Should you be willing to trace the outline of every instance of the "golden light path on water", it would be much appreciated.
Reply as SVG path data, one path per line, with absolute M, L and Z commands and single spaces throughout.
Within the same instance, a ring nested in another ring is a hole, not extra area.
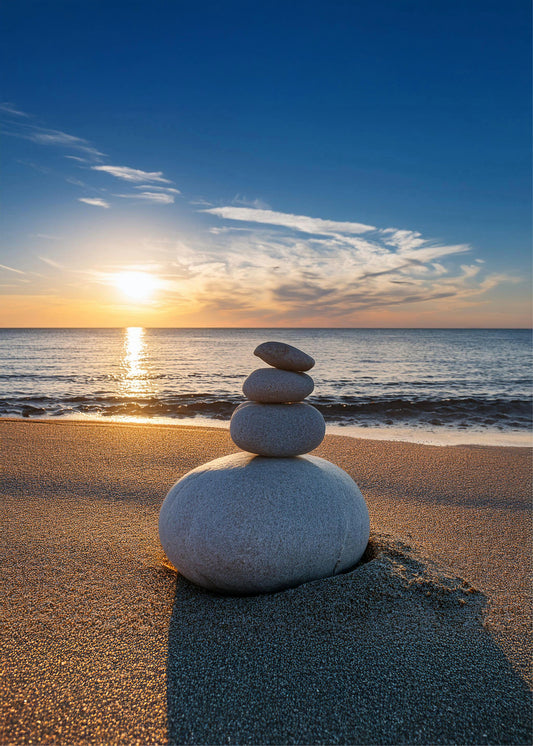
M 342 435 L 356 438 L 410 442 L 428 445 L 452 446 L 461 445 L 475 445 L 529 447 L 533 446 L 533 434 L 529 432 L 500 432 L 471 429 L 464 431 L 453 429 L 410 428 L 401 426 L 391 427 L 364 427 L 353 424 L 349 426 L 328 423 L 326 432 L 330 435 Z M 147 347 L 144 327 L 129 327 L 124 330 L 123 353 L 121 360 L 121 376 L 117 386 L 122 395 L 134 401 L 136 397 L 141 397 L 155 393 L 156 388 L 148 376 L 147 361 Z M 201 416 L 179 418 L 167 416 L 144 416 L 133 413 L 109 416 L 108 421 L 126 424 L 177 425 L 195 426 L 215 428 L 228 428 L 230 422 Z M 100 416 L 82 414 L 78 414 L 64 419 L 100 420 Z
M 121 363 L 123 373 L 120 382 L 120 390 L 123 395 L 133 397 L 141 395 L 145 395 L 152 392 L 145 365 L 146 357 L 146 349 L 145 330 L 141 327 L 128 327 L 125 331 L 123 349 L 123 357 Z

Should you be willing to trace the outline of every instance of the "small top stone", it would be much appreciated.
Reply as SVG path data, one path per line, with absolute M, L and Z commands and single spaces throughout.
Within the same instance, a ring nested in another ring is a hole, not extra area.
M 271 341 L 260 344 L 254 351 L 254 354 L 268 364 L 279 369 L 300 372 L 309 370 L 314 366 L 315 362 L 313 358 L 297 348 L 282 342 Z

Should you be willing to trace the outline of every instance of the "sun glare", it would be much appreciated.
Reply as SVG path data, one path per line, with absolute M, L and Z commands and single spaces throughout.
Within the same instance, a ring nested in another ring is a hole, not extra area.
M 131 300 L 139 302 L 145 302 L 151 299 L 158 283 L 153 276 L 145 272 L 129 271 L 125 271 L 116 275 L 113 279 L 113 285 L 125 296 Z

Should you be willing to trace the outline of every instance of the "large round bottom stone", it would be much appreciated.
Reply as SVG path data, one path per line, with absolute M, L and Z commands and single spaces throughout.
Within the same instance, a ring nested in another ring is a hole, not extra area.
M 346 472 L 326 460 L 310 455 L 287 458 L 271 458 L 239 453 L 211 461 L 189 472 L 171 488 L 162 505 L 159 518 L 159 536 L 166 554 L 178 571 L 191 581 L 210 590 L 236 594 L 251 594 L 277 591 L 313 580 L 334 575 L 352 566 L 361 558 L 369 540 L 369 514 L 363 497 L 357 485 Z

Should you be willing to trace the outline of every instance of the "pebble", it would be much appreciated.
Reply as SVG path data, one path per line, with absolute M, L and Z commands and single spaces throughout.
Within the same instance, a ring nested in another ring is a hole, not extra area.
M 321 413 L 311 405 L 302 402 L 289 404 L 264 404 L 253 402 L 244 402 L 234 411 L 230 424 L 230 435 L 234 443 L 243 450 L 264 456 L 275 457 L 290 457 L 309 452 L 321 443 L 325 434 L 325 422 Z
M 273 592 L 323 577 L 337 574 L 353 566 L 362 556 L 369 538 L 369 514 L 364 500 L 356 484 L 346 472 L 326 460 L 312 456 L 293 458 L 264 458 L 243 453 L 237 453 L 210 462 L 192 470 L 171 488 L 161 508 L 159 520 L 159 535 L 166 554 L 178 571 L 188 579 L 210 590 L 236 594 Z
M 314 366 L 315 362 L 313 358 L 297 348 L 282 342 L 270 341 L 261 344 L 254 350 L 254 354 L 268 364 L 276 368 L 285 370 L 301 372 L 309 370 Z
M 245 396 L 249 399 L 256 402 L 267 403 L 299 402 L 313 392 L 314 385 L 313 379 L 305 373 L 289 371 L 270 367 L 271 368 L 260 368 L 252 372 L 245 381 L 242 389 Z

